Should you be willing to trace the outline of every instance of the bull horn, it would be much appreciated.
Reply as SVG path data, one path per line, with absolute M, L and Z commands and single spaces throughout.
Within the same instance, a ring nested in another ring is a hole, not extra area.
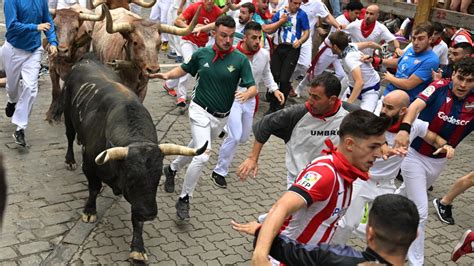
M 122 23 L 114 24 L 112 20 L 112 17 L 108 8 L 106 5 L 102 5 L 102 12 L 105 13 L 106 19 L 106 31 L 110 34 L 117 33 L 115 32 L 126 33 L 132 31 L 133 31 L 133 26 L 129 23 Z
M 107 2 L 107 0 L 93 0 L 92 3 L 92 8 L 94 9 L 101 4 L 106 4 Z
M 150 2 L 149 3 L 143 0 L 131 0 L 131 4 L 132 3 L 136 4 L 145 8 L 151 8 L 156 2 L 156 0 L 153 0 Z
M 181 28 L 179 27 L 162 24 L 159 25 L 159 29 L 161 33 L 167 33 L 175 35 L 184 36 L 190 34 L 193 30 L 197 24 L 198 19 L 200 11 L 202 7 L 201 5 L 200 5 L 197 10 L 190 24 L 189 24 L 187 28 Z
M 50 8 L 49 11 L 49 12 L 53 18 L 56 16 L 56 9 L 54 9 Z
M 208 143 L 208 141 L 206 141 L 206 142 L 202 147 L 198 149 L 194 149 L 179 145 L 173 144 L 160 144 L 159 147 L 163 154 L 168 155 L 178 155 L 193 156 L 200 155 L 206 151 Z
M 97 165 L 102 165 L 109 161 L 110 160 L 121 160 L 126 158 L 128 153 L 128 147 L 113 147 L 115 148 L 110 148 L 102 152 L 98 155 L 96 156 L 95 161 Z
M 102 9 L 100 14 L 84 13 L 80 12 L 79 14 L 79 18 L 84 21 L 100 21 L 104 19 L 105 17 L 105 13 L 103 9 Z

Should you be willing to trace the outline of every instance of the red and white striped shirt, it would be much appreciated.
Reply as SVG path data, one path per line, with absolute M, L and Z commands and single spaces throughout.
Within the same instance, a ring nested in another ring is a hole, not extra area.
M 299 195 L 306 201 L 307 207 L 299 210 L 287 219 L 281 228 L 280 232 L 290 238 L 304 244 L 308 243 L 312 244 L 329 243 L 335 231 L 335 224 L 343 215 L 350 204 L 352 189 L 352 184 L 344 180 L 337 172 L 334 166 L 332 154 L 315 158 L 298 176 L 295 182 L 289 190 Z

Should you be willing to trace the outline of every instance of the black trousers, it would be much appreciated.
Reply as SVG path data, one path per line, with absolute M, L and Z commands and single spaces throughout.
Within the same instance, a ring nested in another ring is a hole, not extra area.
M 271 70 L 274 80 L 279 86 L 280 91 L 284 94 L 285 98 L 285 103 L 291 88 L 290 79 L 296 67 L 299 58 L 300 52 L 300 48 L 293 48 L 293 46 L 289 44 L 279 44 L 275 50 L 272 55 L 270 64 Z M 267 98 L 270 103 L 270 112 L 273 112 L 283 108 L 285 106 L 279 103 L 276 97 L 272 94 L 268 93 Z

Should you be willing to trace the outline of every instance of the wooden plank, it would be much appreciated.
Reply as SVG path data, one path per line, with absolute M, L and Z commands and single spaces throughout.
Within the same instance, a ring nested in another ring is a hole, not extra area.
M 453 25 L 457 27 L 462 27 L 467 29 L 474 30 L 474 15 L 469 14 L 465 14 L 445 9 L 439 8 L 432 8 L 429 17 L 428 21 L 437 22 L 448 25 Z M 367 6 L 371 4 L 377 4 L 380 8 L 380 10 L 386 13 L 391 13 L 400 16 L 404 17 L 415 18 L 417 7 L 416 5 L 403 2 L 396 2 L 388 0 L 361 0 L 364 6 Z
M 458 27 L 462 27 L 470 30 L 474 30 L 474 15 L 461 13 L 439 8 L 433 8 L 431 12 L 430 21 L 437 22 L 448 25 L 452 25 Z
M 414 19 L 414 25 L 420 24 L 429 21 L 431 10 L 432 9 L 434 5 L 434 1 L 432 0 L 419 0 L 416 9 L 416 11 Z
M 385 0 L 376 0 L 378 1 L 370 0 L 362 0 L 361 2 L 365 6 L 367 6 L 371 4 L 376 4 L 379 6 L 380 10 L 386 13 L 391 13 L 395 15 L 412 18 L 415 17 L 416 7 L 416 5 L 403 2 L 397 2 Z

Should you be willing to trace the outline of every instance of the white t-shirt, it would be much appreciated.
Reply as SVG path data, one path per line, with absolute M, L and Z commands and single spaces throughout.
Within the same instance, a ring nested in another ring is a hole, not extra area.
M 360 59 L 363 54 L 359 51 L 356 45 L 350 42 L 347 54 L 342 58 L 342 66 L 348 77 L 348 84 L 350 87 L 354 87 L 355 82 L 351 72 L 357 67 L 360 67 L 364 84 L 363 88 L 368 88 L 373 86 L 380 82 L 380 78 L 378 74 L 374 69 L 370 63 L 363 63 Z
M 393 180 L 397 175 L 404 157 L 400 156 L 392 156 L 385 160 L 379 158 L 375 161 L 374 165 L 369 170 L 370 175 L 370 179 L 376 181 L 382 181 Z M 428 131 L 429 123 L 418 119 L 416 119 L 412 125 L 411 130 L 409 137 L 411 142 L 417 137 L 425 137 Z M 385 135 L 388 146 L 393 147 L 395 140 L 396 133 L 386 131 Z
M 448 65 L 448 48 L 447 44 L 443 41 L 440 42 L 440 43 L 433 47 L 432 48 L 433 52 L 439 57 L 440 65 Z M 408 48 L 412 47 L 413 46 L 412 43 L 410 43 L 404 48 L 404 52 L 408 50 Z
M 361 24 L 364 20 L 356 20 L 348 25 L 344 30 L 345 32 L 349 34 L 351 38 L 351 42 L 361 42 L 372 41 L 378 43 L 382 41 L 389 42 L 395 40 L 395 36 L 388 30 L 386 26 L 377 21 L 371 34 L 366 38 L 362 35 L 361 28 Z M 371 48 L 367 48 L 361 51 L 365 54 L 372 55 L 374 50 Z

